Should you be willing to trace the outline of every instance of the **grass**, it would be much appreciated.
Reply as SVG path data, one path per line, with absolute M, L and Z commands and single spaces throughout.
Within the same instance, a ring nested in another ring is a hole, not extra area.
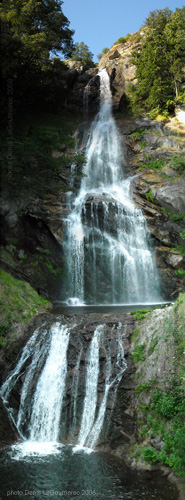
M 140 309 L 142 310 L 132 311 L 131 310 L 130 314 L 135 316 L 136 321 L 138 321 L 139 319 L 139 321 L 144 319 L 146 314 L 148 314 L 153 310 Z
M 136 344 L 135 347 L 133 357 L 134 363 L 136 364 L 141 361 L 145 361 L 146 358 L 145 353 L 145 346 L 146 348 L 145 344 Z
M 12 335 L 16 333 L 19 328 L 24 326 L 31 318 L 39 312 L 45 311 L 52 305 L 48 301 L 44 299 L 32 288 L 30 284 L 24 281 L 18 280 L 5 271 L 0 270 L 0 304 L 1 308 L 0 317 L 1 322 L 0 329 L 0 347 L 4 347 Z

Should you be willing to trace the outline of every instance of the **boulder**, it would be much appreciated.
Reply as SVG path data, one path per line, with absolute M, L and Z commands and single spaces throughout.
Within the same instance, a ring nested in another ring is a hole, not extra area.
M 120 57 L 120 55 L 117 49 L 113 52 L 110 52 L 109 55 L 109 60 L 113 60 Z
M 174 184 L 168 184 L 159 188 L 157 191 L 155 196 L 157 201 L 161 206 L 166 208 L 170 210 L 174 213 L 179 215 L 185 213 L 185 179 L 184 182 L 179 183 L 177 182 Z

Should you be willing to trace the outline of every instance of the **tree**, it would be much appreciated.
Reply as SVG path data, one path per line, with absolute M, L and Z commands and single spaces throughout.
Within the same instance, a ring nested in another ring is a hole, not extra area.
M 152 108 L 157 107 L 162 110 L 167 106 L 167 102 L 174 99 L 178 94 L 178 88 L 183 76 L 183 68 L 185 64 L 185 6 L 181 9 L 177 9 L 174 13 L 167 8 L 162 10 L 157 10 L 151 13 L 146 21 L 147 26 L 146 37 L 140 53 L 133 53 L 133 60 L 136 65 L 136 76 L 138 80 L 137 86 L 135 92 L 135 98 L 141 99 L 147 108 Z
M 177 9 L 171 16 L 168 23 L 166 25 L 164 32 L 168 46 L 168 51 L 169 69 L 173 82 L 175 89 L 176 97 L 178 97 L 179 89 L 179 85 L 182 80 L 183 74 L 182 70 L 185 64 L 185 6 L 181 9 Z
M 163 34 L 162 33 L 166 25 L 172 14 L 172 11 L 168 9 L 170 8 L 164 8 L 166 9 L 158 10 L 157 10 L 150 12 L 148 17 L 146 18 L 145 25 L 148 28 L 155 30 L 159 33 Z
M 62 12 L 61 6 L 63 2 L 59 0 L 3 0 L 0 4 L 0 22 L 1 38 L 0 51 L 1 69 L 2 99 L 6 105 L 7 94 L 6 83 L 8 79 L 13 79 L 14 83 L 14 106 L 16 107 L 18 102 L 25 100 L 28 104 L 34 101 L 37 95 L 42 95 L 41 87 L 46 88 L 43 83 L 43 74 L 46 81 L 46 72 L 51 70 L 50 59 L 50 54 L 61 52 L 66 56 L 70 55 L 74 47 L 72 36 L 74 32 L 69 29 L 69 21 Z
M 90 51 L 87 45 L 83 42 L 79 43 L 77 43 L 75 44 L 75 48 L 72 54 L 72 60 L 77 61 L 81 61 L 87 69 L 91 67 L 94 67 L 95 65 L 92 58 L 93 58 L 93 54 Z
M 109 50 L 110 49 L 106 47 L 102 49 L 101 54 L 100 52 L 97 56 L 99 60 L 106 54 L 107 54 L 107 53 Z
M 11 51 L 14 45 L 16 55 L 16 59 L 14 56 L 14 62 L 18 61 L 17 67 L 24 65 L 29 66 L 38 65 L 42 65 L 43 61 L 49 58 L 49 53 L 60 51 L 69 57 L 73 48 L 73 44 L 72 37 L 74 32 L 69 29 L 69 22 L 63 13 L 61 7 L 62 2 L 58 0 L 3 0 L 0 7 L 0 16 L 3 46 L 1 49 L 1 56 L 5 52 L 9 53 L 9 60 L 6 59 L 6 64 L 8 67 L 8 60 L 12 65 Z

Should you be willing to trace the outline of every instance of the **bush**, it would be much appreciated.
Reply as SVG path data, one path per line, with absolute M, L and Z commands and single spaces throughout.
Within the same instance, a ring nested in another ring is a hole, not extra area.
M 159 459 L 158 454 L 153 447 L 150 446 L 146 448 L 143 451 L 143 456 L 146 461 L 150 464 L 153 464 L 160 460 Z
M 121 37 L 115 42 L 115 44 L 120 43 L 126 43 L 128 41 L 129 37 L 129 35 L 125 35 L 127 36 Z

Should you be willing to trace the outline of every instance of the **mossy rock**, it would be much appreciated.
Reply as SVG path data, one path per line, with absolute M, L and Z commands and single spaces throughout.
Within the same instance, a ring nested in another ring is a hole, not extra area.
M 4 347 L 9 339 L 35 315 L 40 312 L 48 310 L 51 306 L 50 302 L 44 299 L 33 289 L 29 283 L 17 279 L 3 270 L 0 270 L 0 303 L 1 307 L 0 318 L 1 322 L 0 329 L 0 346 Z

